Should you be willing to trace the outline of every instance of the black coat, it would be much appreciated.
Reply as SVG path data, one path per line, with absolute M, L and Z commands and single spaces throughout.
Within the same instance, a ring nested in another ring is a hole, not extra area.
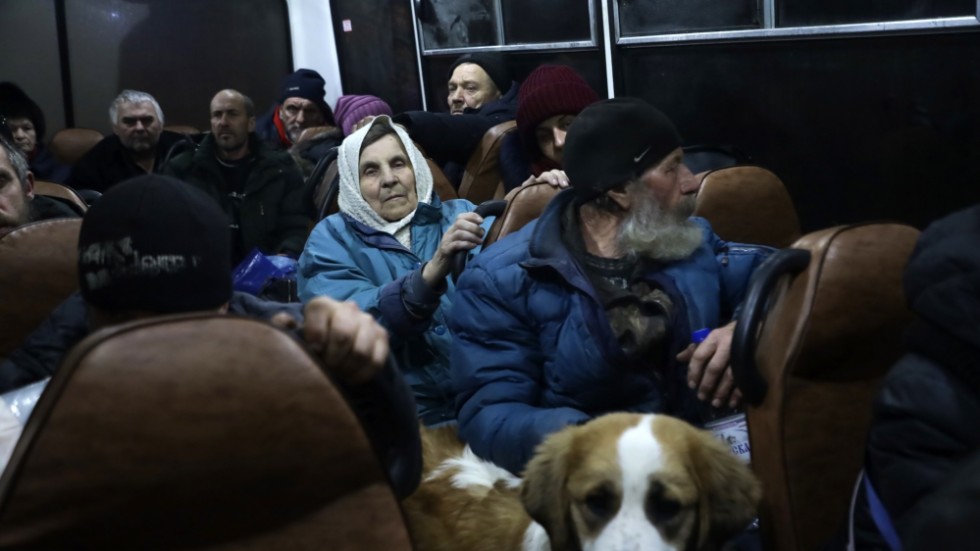
M 89 189 L 101 192 L 120 182 L 136 176 L 146 174 L 145 170 L 134 162 L 125 151 L 117 135 L 105 137 L 75 163 L 66 184 L 77 190 Z M 189 139 L 182 134 L 163 130 L 157 144 L 154 172 L 162 172 L 164 158 L 175 143 Z
M 406 127 L 412 140 L 423 148 L 427 157 L 431 158 L 442 167 L 448 178 L 457 187 L 468 159 L 479 144 L 484 134 L 495 125 L 516 119 L 518 89 L 519 85 L 514 81 L 506 94 L 497 100 L 487 104 L 478 109 L 465 109 L 463 115 L 452 115 L 448 113 L 434 113 L 422 111 L 412 111 L 398 114 L 392 120 Z
M 904 539 L 906 529 L 922 514 L 923 500 L 938 488 L 950 473 L 980 448 L 980 246 L 980 205 L 957 213 L 931 225 L 921 236 L 906 268 L 904 280 L 905 293 L 910 307 L 919 317 L 907 334 L 908 353 L 890 370 L 875 401 L 866 454 L 866 472 L 890 516 L 900 538 Z M 868 515 L 867 501 L 862 490 L 855 506 L 855 528 L 858 549 L 885 548 Z

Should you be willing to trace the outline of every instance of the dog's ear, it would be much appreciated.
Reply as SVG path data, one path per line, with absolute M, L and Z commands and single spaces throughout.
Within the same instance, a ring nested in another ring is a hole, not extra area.
M 539 446 L 524 471 L 521 492 L 521 498 L 524 506 L 531 518 L 543 526 L 549 537 L 552 551 L 567 551 L 577 549 L 577 536 L 570 520 L 569 501 L 566 487 L 568 453 L 577 427 L 568 427 L 550 436 Z
M 707 431 L 699 431 L 692 437 L 690 451 L 692 462 L 702 486 L 701 532 L 705 537 L 699 539 L 699 548 L 720 548 L 727 540 L 743 531 L 756 514 L 761 492 L 759 482 L 748 466 L 731 454 L 727 447 Z

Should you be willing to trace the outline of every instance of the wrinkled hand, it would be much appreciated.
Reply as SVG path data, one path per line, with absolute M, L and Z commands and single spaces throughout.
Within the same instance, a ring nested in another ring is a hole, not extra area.
M 548 171 L 547 171 L 538 176 L 531 176 L 521 184 L 522 188 L 524 186 L 545 182 L 554 187 L 561 188 L 565 188 L 569 187 L 569 181 L 565 172 L 560 169 L 553 169 Z
M 387 332 L 368 314 L 363 312 L 354 302 L 340 302 L 321 295 L 310 300 L 304 307 L 304 322 L 302 333 L 307 346 L 313 354 L 323 361 L 331 373 L 346 383 L 354 385 L 367 382 L 385 366 L 389 352 L 389 341 Z
M 481 244 L 483 240 L 484 230 L 480 225 L 485 220 L 473 211 L 460 214 L 443 236 L 437 251 L 430 261 L 424 267 L 422 277 L 431 288 L 438 288 L 451 269 L 452 258 L 457 251 L 469 251 Z
M 741 401 L 741 392 L 735 387 L 733 374 L 730 365 L 731 344 L 735 326 L 735 321 L 713 330 L 704 341 L 697 345 L 693 344 L 676 356 L 679 361 L 688 363 L 688 384 L 690 388 L 696 389 L 699 400 L 710 400 L 714 407 L 730 406 L 735 408 Z

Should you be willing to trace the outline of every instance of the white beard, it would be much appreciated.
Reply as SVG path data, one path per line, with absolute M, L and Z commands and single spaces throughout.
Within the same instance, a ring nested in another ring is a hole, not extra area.
M 694 196 L 684 197 L 674 210 L 670 211 L 665 210 L 650 193 L 643 189 L 634 187 L 629 191 L 633 197 L 633 207 L 627 214 L 620 226 L 617 237 L 618 246 L 621 252 L 660 261 L 672 261 L 687 258 L 700 246 L 703 238 L 701 227 L 689 219 L 694 207 Z

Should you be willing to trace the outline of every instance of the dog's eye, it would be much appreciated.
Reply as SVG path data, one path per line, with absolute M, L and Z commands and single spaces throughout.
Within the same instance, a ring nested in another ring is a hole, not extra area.
M 606 518 L 615 512 L 616 503 L 613 494 L 604 488 L 599 488 L 589 493 L 585 500 L 585 504 L 590 513 L 600 518 Z
M 656 521 L 664 522 L 672 519 L 677 516 L 681 509 L 681 505 L 678 501 L 664 497 L 662 494 L 654 493 L 649 496 L 647 505 L 649 516 Z

